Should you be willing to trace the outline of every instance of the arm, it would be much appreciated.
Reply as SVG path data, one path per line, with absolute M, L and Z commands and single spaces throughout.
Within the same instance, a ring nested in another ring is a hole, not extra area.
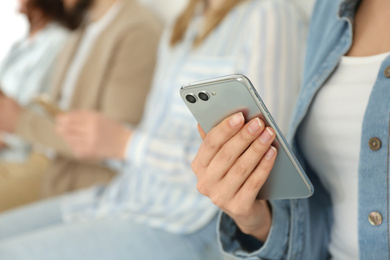
M 37 114 L 22 106 L 29 104 L 33 96 L 48 89 L 48 82 L 51 75 L 51 70 L 58 52 L 60 50 L 67 35 L 64 31 L 57 29 L 60 31 L 50 31 L 50 33 L 43 33 L 47 37 L 41 38 L 39 43 L 43 47 L 35 51 L 41 51 L 41 53 L 36 53 L 36 58 L 30 61 L 28 69 L 23 76 L 23 80 L 20 80 L 19 90 L 25 90 L 18 94 L 17 102 L 13 99 L 2 96 L 2 104 L 3 108 L 0 112 L 2 120 L 2 129 L 9 132 L 15 132 L 31 142 L 36 140 L 31 133 L 38 129 L 38 138 L 46 140 L 45 144 L 52 144 L 51 140 L 56 140 L 55 133 L 52 126 L 53 122 L 49 119 Z M 70 152 L 68 147 L 64 143 L 56 142 L 54 146 L 58 149 L 62 149 L 67 152 Z M 40 128 L 39 125 L 41 121 L 45 121 Z M 31 121 L 33 123 L 31 127 L 33 130 L 29 129 Z
M 15 133 L 31 143 L 37 142 L 38 139 L 41 144 L 54 148 L 58 150 L 63 149 L 61 150 L 70 155 L 71 152 L 68 146 L 63 140 L 55 131 L 53 119 L 47 118 L 19 105 L 15 100 L 2 95 L 0 98 L 0 132 Z
M 51 33 L 46 36 L 40 44 L 45 45 L 42 49 L 44 53 L 41 53 L 30 71 L 26 74 L 23 82 L 28 82 L 28 88 L 24 87 L 25 90 L 18 103 L 10 99 L 5 99 L 7 107 L 7 111 L 18 111 L 18 114 L 14 113 L 12 125 L 10 132 L 13 132 L 20 136 L 24 139 L 31 143 L 37 142 L 63 152 L 70 155 L 71 151 L 67 145 L 56 133 L 54 129 L 54 123 L 53 119 L 37 113 L 28 107 L 24 107 L 20 105 L 28 105 L 30 102 L 32 97 L 38 93 L 47 91 L 54 64 L 58 53 L 61 49 L 66 39 L 67 35 L 62 29 L 57 29 L 60 31 L 51 31 Z M 3 121 L 10 121 L 11 118 Z M 11 112 L 6 113 L 11 115 Z M 3 115 L 0 115 L 3 119 Z
M 212 202 L 225 212 L 220 221 L 220 235 L 223 249 L 237 256 L 245 256 L 250 257 L 257 256 L 258 250 L 264 243 L 269 245 L 269 238 L 276 235 L 278 239 L 274 245 L 283 255 L 283 247 L 278 246 L 286 240 L 288 229 L 288 221 L 281 221 L 280 225 L 270 227 L 274 220 L 273 216 L 281 217 L 278 210 L 272 206 L 272 214 L 267 201 L 256 200 L 257 193 L 265 182 L 273 166 L 276 156 L 276 149 L 271 146 L 275 136 L 274 131 L 270 128 L 266 128 L 263 122 L 258 119 L 252 120 L 245 125 L 243 115 L 239 113 L 228 118 L 211 130 L 206 137 L 201 129 L 201 134 L 204 140 L 192 164 L 193 169 L 198 179 L 198 191 L 210 198 Z M 248 248 L 249 241 L 251 244 L 249 248 L 253 247 L 255 254 L 245 252 L 244 248 Z M 264 253 L 269 254 L 266 250 Z
M 48 25 L 50 29 L 44 29 L 43 35 L 39 38 L 40 42 L 35 43 L 40 45 L 38 51 L 37 49 L 35 55 L 35 60 L 31 61 L 30 68 L 25 74 L 22 81 L 20 81 L 21 86 L 18 88 L 24 92 L 20 94 L 17 99 L 20 104 L 24 106 L 29 105 L 32 99 L 38 94 L 48 92 L 50 89 L 50 85 L 53 72 L 59 52 L 63 49 L 64 44 L 67 40 L 68 34 L 66 30 L 59 27 L 59 28 Z
M 268 202 L 256 200 L 256 196 L 267 178 L 273 166 L 275 153 L 271 159 L 269 152 L 272 138 L 267 142 L 262 142 L 262 137 L 266 131 L 262 125 L 258 131 L 253 131 L 253 120 L 243 126 L 243 120 L 236 126 L 234 116 L 227 119 L 211 130 L 207 136 L 202 133 L 204 140 L 194 161 L 192 167 L 198 179 L 198 190 L 203 194 L 209 197 L 217 206 L 223 210 L 218 226 L 219 238 L 224 251 L 231 254 L 240 259 L 328 259 L 327 247 L 331 222 L 330 200 L 317 178 L 313 174 L 309 176 L 316 190 L 314 196 L 308 199 L 292 200 L 277 200 Z
M 107 79 L 104 83 L 104 89 L 100 103 L 102 113 L 110 117 L 119 121 L 131 124 L 137 124 L 141 118 L 143 111 L 144 103 L 152 82 L 160 34 L 160 30 L 146 21 L 143 25 L 137 24 L 127 30 L 123 39 L 120 43 L 118 50 L 115 54 L 110 62 Z
M 246 74 L 253 82 L 281 129 L 286 132 L 289 121 L 290 113 L 293 109 L 300 82 L 300 69 L 302 62 L 302 51 L 305 39 L 304 34 L 304 24 L 293 6 L 279 1 L 269 1 L 255 11 L 247 28 L 247 42 L 242 51 L 242 57 L 249 57 L 246 59 L 242 59 L 239 67 L 242 73 Z M 296 238 L 297 243 L 302 243 L 303 239 L 295 230 L 297 226 L 292 220 L 301 221 L 302 217 L 291 216 L 298 213 L 291 207 L 292 200 L 268 201 L 269 209 L 265 206 L 256 208 L 256 203 L 251 199 L 239 197 L 235 203 L 218 205 L 226 212 L 222 214 L 219 226 L 219 235 L 222 247 L 225 251 L 240 258 L 267 259 L 286 259 L 291 251 L 292 237 Z M 235 209 L 246 205 L 252 210 L 243 218 L 240 212 Z M 251 230 L 247 226 L 254 223 L 259 226 L 259 230 L 269 230 L 262 235 L 259 235 L 257 229 Z M 205 194 L 209 196 L 226 197 L 226 194 Z M 223 191 L 223 188 L 215 189 L 215 186 L 210 186 L 208 190 L 216 190 Z M 198 156 L 203 156 L 206 150 L 199 150 Z M 219 136 L 226 131 L 216 128 Z M 303 207 L 307 206 L 307 201 L 298 203 Z M 262 186 L 258 184 L 256 192 L 252 193 L 253 197 Z M 245 165 L 243 171 L 253 171 Z M 251 182 L 248 178 L 241 187 Z M 239 192 L 251 193 L 250 189 Z M 251 160 L 247 159 L 246 163 L 250 166 Z M 203 176 L 203 170 L 196 169 Z M 218 145 L 224 146 L 228 144 L 223 142 Z M 237 156 L 230 153 L 226 156 Z M 219 167 L 212 166 L 214 171 Z M 257 161 L 262 157 L 259 153 Z M 309 212 L 306 207 L 305 215 Z M 198 162 L 194 161 L 196 168 Z M 270 217 L 264 217 L 271 213 Z M 256 173 L 252 172 L 250 176 Z M 291 234 L 294 229 L 294 235 Z M 209 181 L 207 185 L 211 185 Z
M 281 200 L 269 201 L 272 215 L 271 226 L 266 240 L 255 239 L 255 234 L 251 232 L 246 232 L 249 236 L 240 231 L 240 222 L 235 221 L 237 217 L 223 213 L 220 219 L 219 228 L 219 235 L 222 247 L 225 251 L 241 259 L 328 259 L 327 247 L 329 239 L 331 220 L 331 204 L 327 194 L 313 172 L 303 165 L 316 190 L 315 194 L 310 199 L 290 200 Z M 287 6 L 281 7 L 276 5 L 268 10 L 264 9 L 257 17 L 262 18 L 259 28 L 263 28 L 254 37 L 256 45 L 248 45 L 246 52 L 259 54 L 253 57 L 246 71 L 257 87 L 266 104 L 280 126 L 285 131 L 295 100 L 295 95 L 299 87 L 301 64 L 305 35 L 305 28 L 300 28 L 303 24 L 293 6 L 286 2 Z M 304 159 L 296 148 L 295 150 L 301 162 L 304 163 Z M 273 31 L 275 23 L 281 26 L 277 31 Z
M 16 125 L 15 132 L 17 134 L 27 141 L 31 143 L 38 143 L 51 148 L 59 152 L 68 156 L 73 157 L 73 153 L 70 147 L 60 135 L 56 132 L 54 119 L 46 116 L 41 115 L 35 112 L 28 108 L 22 108 L 21 112 Z
M 244 118 L 241 112 L 226 119 L 217 127 L 211 130 L 207 137 L 200 128 L 201 136 L 205 138 L 192 164 L 193 169 L 198 178 L 198 182 L 197 187 L 200 193 L 210 198 L 215 205 L 234 218 L 237 224 L 244 233 L 251 234 L 259 240 L 265 241 L 268 235 L 271 224 L 271 214 L 266 201 L 256 200 L 257 194 L 267 178 L 273 166 L 276 156 L 277 151 L 271 145 L 275 137 L 274 131 L 270 128 L 265 126 L 263 122 L 257 118 L 253 119 L 243 127 L 244 123 Z
M 146 97 L 149 90 L 153 74 L 160 31 L 159 28 L 147 22 L 142 27 L 138 24 L 133 27 L 128 29 L 125 35 L 121 41 L 118 50 L 110 61 L 108 75 L 104 85 L 104 89 L 100 103 L 101 109 L 99 112 L 87 111 L 73 111 L 59 116 L 56 125 L 57 130 L 80 158 L 92 158 L 99 159 L 108 158 L 123 159 L 127 142 L 132 132 L 122 125 L 123 123 L 128 124 L 137 124 L 141 118 Z
M 296 8 L 287 1 L 268 1 L 263 4 L 259 4 L 249 19 L 244 38 L 248 39 L 243 47 L 241 51 L 243 59 L 241 59 L 238 67 L 239 71 L 246 75 L 250 78 L 281 130 L 285 133 L 288 128 L 291 112 L 294 108 L 296 99 L 301 83 L 301 75 L 303 63 L 303 55 L 306 38 L 306 32 L 307 22 L 303 20 Z

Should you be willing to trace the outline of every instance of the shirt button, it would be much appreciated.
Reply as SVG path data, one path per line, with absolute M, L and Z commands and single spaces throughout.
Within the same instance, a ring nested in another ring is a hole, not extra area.
M 384 73 L 385 77 L 390 78 L 390 66 L 387 66 L 384 71 Z
M 377 226 L 381 224 L 383 219 L 381 214 L 378 212 L 371 212 L 368 218 L 369 222 L 372 226 Z
M 376 151 L 380 149 L 381 147 L 381 141 L 380 139 L 376 137 L 371 137 L 373 138 L 370 138 L 369 142 L 369 146 L 371 150 Z

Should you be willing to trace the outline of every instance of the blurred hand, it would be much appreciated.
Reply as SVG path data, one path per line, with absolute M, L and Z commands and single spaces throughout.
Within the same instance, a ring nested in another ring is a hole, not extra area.
M 277 151 L 271 145 L 275 137 L 275 133 L 272 128 L 265 128 L 263 122 L 257 118 L 252 120 L 244 125 L 244 118 L 241 112 L 226 119 L 207 134 L 199 127 L 199 132 L 204 140 L 192 164 L 192 167 L 198 179 L 197 189 L 200 193 L 210 198 L 212 202 L 227 214 L 234 219 L 237 225 L 243 233 L 251 235 L 264 242 L 268 235 L 272 221 L 270 209 L 267 202 L 263 200 L 256 200 L 256 196 L 268 177 L 276 159 Z
M 13 99 L 7 97 L 1 93 L 0 94 L 0 131 L 4 132 L 8 132 L 10 133 L 14 132 L 20 115 L 22 111 L 22 107 Z
M 102 159 L 106 158 L 119 159 L 124 159 L 125 155 L 126 146 L 132 134 L 131 130 L 128 129 L 118 122 L 99 113 L 91 111 L 72 111 L 74 112 L 64 113 L 57 117 L 56 124 L 57 131 L 68 143 L 77 156 L 82 159 Z

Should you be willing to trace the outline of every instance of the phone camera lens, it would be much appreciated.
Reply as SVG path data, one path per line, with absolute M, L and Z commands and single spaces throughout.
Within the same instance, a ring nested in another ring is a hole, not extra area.
M 198 93 L 199 98 L 204 101 L 208 101 L 209 100 L 209 96 L 208 93 L 204 92 L 199 92 L 201 93 Z
M 186 100 L 190 103 L 196 103 L 197 99 L 193 94 L 187 94 L 186 96 Z

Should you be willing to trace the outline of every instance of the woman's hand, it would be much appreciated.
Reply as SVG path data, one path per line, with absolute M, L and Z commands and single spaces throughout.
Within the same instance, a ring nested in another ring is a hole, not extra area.
M 72 111 L 74 112 L 64 113 L 57 117 L 56 126 L 57 131 L 68 143 L 77 156 L 82 159 L 103 159 L 107 158 L 118 159 L 124 159 L 127 144 L 132 134 L 132 132 L 120 123 L 97 112 L 89 111 Z
M 235 220 L 236 223 L 242 232 L 249 234 L 264 242 L 268 235 L 272 221 L 270 209 L 267 202 L 262 200 L 256 200 L 256 196 L 268 177 L 276 159 L 277 152 L 275 148 L 271 145 L 275 137 L 275 133 L 272 128 L 266 127 L 260 119 L 256 118 L 244 125 L 244 118 L 241 112 L 226 119 L 221 123 L 210 131 L 206 136 L 202 129 L 199 128 L 201 136 L 204 140 L 192 164 L 192 167 L 198 179 L 197 189 L 200 193 L 210 198 L 213 203 Z

